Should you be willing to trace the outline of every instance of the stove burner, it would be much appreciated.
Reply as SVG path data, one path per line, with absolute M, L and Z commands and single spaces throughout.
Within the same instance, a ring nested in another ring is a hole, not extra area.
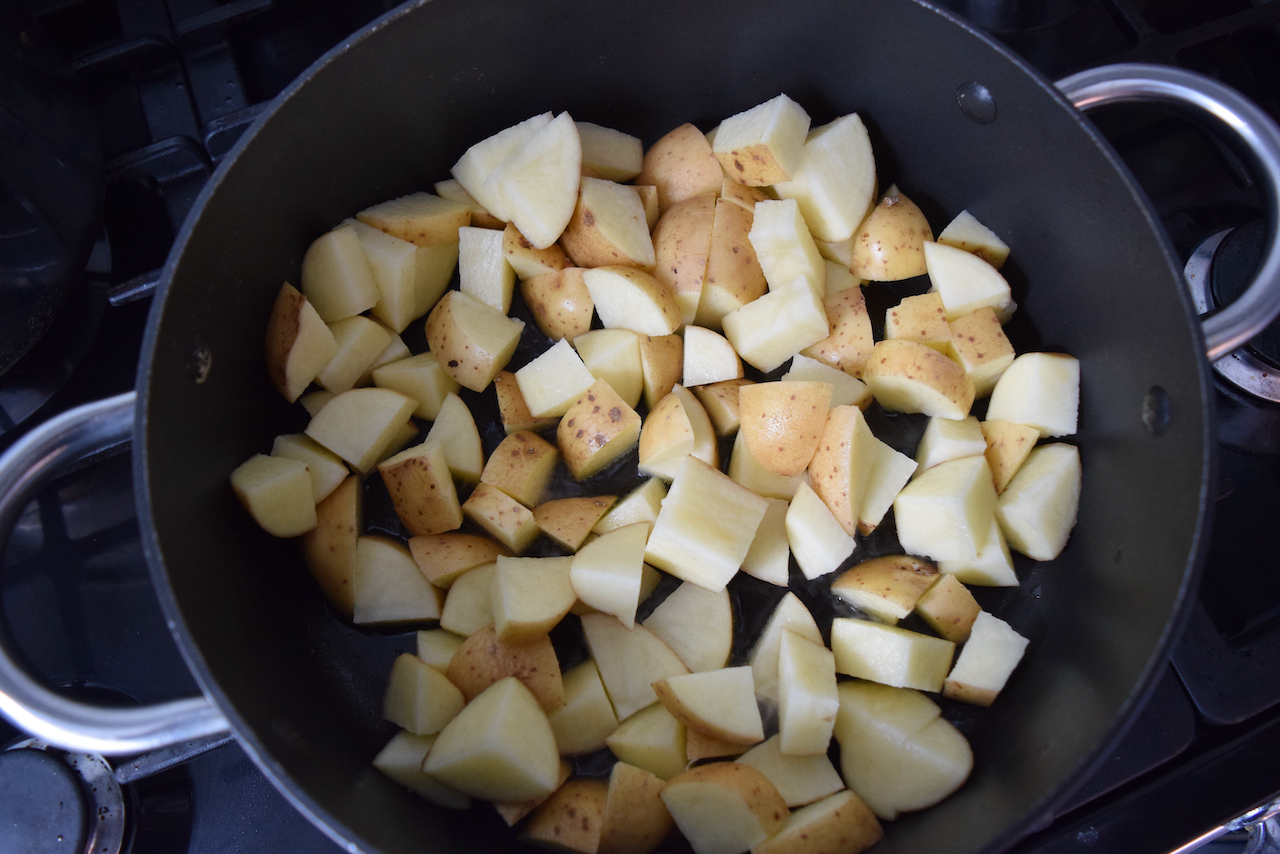
M 1213 235 L 1199 245 L 1185 265 L 1184 272 L 1197 312 L 1202 315 L 1231 301 L 1244 290 L 1260 262 L 1266 239 L 1265 222 L 1255 221 Z M 1280 403 L 1280 323 L 1275 323 L 1252 341 L 1233 353 L 1212 363 L 1215 371 L 1233 386 L 1264 400 Z
M 122 851 L 126 825 L 123 793 L 105 759 L 97 755 L 62 752 L 35 739 L 25 739 L 0 752 L 0 850 L 37 854 L 52 853 L 118 854 Z

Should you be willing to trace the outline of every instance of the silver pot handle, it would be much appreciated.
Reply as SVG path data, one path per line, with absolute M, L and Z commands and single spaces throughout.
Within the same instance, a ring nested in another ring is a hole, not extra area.
M 1255 278 L 1246 291 L 1227 307 L 1203 321 L 1203 330 L 1210 361 L 1227 355 L 1267 327 L 1280 313 L 1280 240 L 1276 239 L 1280 224 L 1280 129 L 1269 116 L 1237 92 L 1203 75 L 1174 67 L 1133 63 L 1110 65 L 1084 71 L 1057 81 L 1056 85 L 1077 108 L 1083 110 L 1114 103 L 1151 102 L 1174 104 L 1211 117 L 1252 151 L 1264 185 L 1270 223 L 1269 247 Z
M 17 727 L 50 744 L 72 751 L 112 755 L 135 754 L 227 731 L 230 725 L 214 703 L 201 696 L 130 708 L 104 707 L 69 699 L 34 679 L 19 662 L 19 651 L 9 648 L 8 632 L 0 631 L 0 713 Z M 41 424 L 15 443 L 0 459 L 0 555 L 22 511 L 43 486 L 79 459 L 126 445 L 132 438 L 136 393 L 130 392 L 79 407 Z

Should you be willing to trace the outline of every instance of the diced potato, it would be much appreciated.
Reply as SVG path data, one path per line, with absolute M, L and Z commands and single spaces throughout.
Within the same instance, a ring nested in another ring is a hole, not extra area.
M 775 290 L 799 277 L 804 278 L 819 297 L 825 296 L 825 265 L 803 218 L 798 204 L 795 199 L 765 200 L 755 206 L 749 238 L 770 289 Z
M 474 391 L 483 391 L 506 365 L 519 342 L 524 322 L 507 316 L 502 312 L 459 291 L 448 291 L 428 316 L 426 327 L 427 343 L 446 373 L 461 385 Z
M 338 345 L 331 332 L 315 309 L 302 293 L 286 282 L 279 292 L 268 321 L 265 348 L 265 359 L 269 376 L 275 388 L 291 402 L 297 400 L 338 351 Z
M 989 468 L 983 456 L 972 456 L 949 461 L 928 469 L 903 489 L 893 503 L 899 538 L 905 552 L 928 556 L 938 560 L 964 560 L 987 546 L 992 518 L 996 511 L 996 496 Z
M 975 395 L 974 385 L 961 366 L 937 351 L 925 345 L 904 339 L 889 339 L 877 343 L 873 348 L 862 376 L 878 402 L 888 410 L 921 413 L 932 416 L 959 420 L 968 417 Z
M 582 277 L 604 328 L 626 328 L 648 336 L 661 336 L 673 334 L 681 325 L 681 313 L 673 293 L 650 274 L 635 268 L 613 265 L 584 270 Z
M 465 704 L 462 694 L 443 674 L 412 654 L 403 653 L 394 660 L 384 698 L 383 717 L 415 735 L 428 735 L 437 733 L 462 710 Z
M 505 314 L 509 312 L 515 286 L 515 271 L 509 263 L 503 250 L 504 233 L 490 229 L 467 226 L 459 229 L 459 256 L 458 269 L 461 292 Z
M 740 424 L 740 416 L 738 404 L 738 394 L 741 387 L 750 384 L 752 380 L 739 378 L 697 387 L 693 391 L 711 419 L 717 433 L 722 436 L 732 435 L 738 431 Z
M 798 476 L 808 467 L 824 430 L 831 405 L 833 386 L 824 382 L 778 381 L 747 385 L 739 388 L 740 433 L 755 460 L 774 473 L 785 476 Z
M 767 508 L 765 499 L 751 492 L 696 457 L 685 456 L 650 535 L 645 554 L 647 562 L 686 581 L 691 581 L 714 591 L 722 589 L 742 563 Z
M 624 762 L 617 762 L 611 770 L 598 854 L 647 854 L 657 848 L 673 829 L 674 823 L 660 796 L 664 781 L 650 772 Z
M 497 640 L 495 628 L 490 624 L 469 635 L 452 659 L 446 673 L 450 681 L 457 686 L 469 703 L 495 683 L 512 676 L 526 686 L 543 712 L 549 714 L 565 705 L 565 698 L 562 674 L 551 641 L 544 635 L 522 643 L 507 643 Z
M 586 544 L 572 557 L 569 578 L 573 591 L 581 602 L 603 613 L 613 615 L 629 630 L 633 627 L 640 598 L 641 578 L 648 527 L 640 522 L 613 530 Z
M 855 377 L 827 364 L 802 354 L 793 357 L 790 369 L 780 379 L 785 382 L 823 382 L 832 386 L 831 406 L 853 405 L 865 410 L 872 400 L 871 390 Z
M 392 341 L 391 332 L 379 323 L 364 316 L 356 316 L 333 322 L 329 327 L 338 348 L 333 357 L 317 375 L 316 380 L 319 385 L 337 394 L 351 389 L 362 374 L 370 368 L 374 361 Z
M 428 440 L 393 456 L 378 465 L 378 470 L 398 515 L 407 530 L 414 536 L 437 534 L 455 530 L 462 525 L 463 515 L 442 444 L 437 440 Z
M 661 679 L 690 672 L 668 645 L 641 624 L 628 629 L 615 617 L 607 614 L 592 613 L 581 616 L 581 622 L 590 654 L 595 661 L 619 721 L 624 722 L 642 709 L 659 701 L 652 684 Z M 619 758 L 646 768 L 662 776 L 660 772 L 633 757 L 618 754 Z M 680 744 L 680 762 L 684 757 L 684 745 Z
M 525 822 L 520 833 L 521 838 L 552 849 L 587 854 L 597 854 L 607 795 L 607 785 L 599 779 L 579 778 L 566 781 L 532 812 Z
M 922 275 L 926 272 L 925 246 L 932 243 L 933 235 L 926 218 L 918 206 L 898 190 L 897 186 L 892 186 L 855 232 L 850 267 L 852 274 L 873 281 L 896 281 Z
M 932 347 L 947 356 L 952 333 L 940 295 L 935 291 L 903 298 L 896 306 L 887 310 L 885 318 L 885 338 L 910 340 Z
M 1019 583 L 1006 540 L 998 520 L 993 515 L 985 545 L 975 553 L 959 559 L 943 559 L 938 561 L 939 570 L 945 574 L 954 574 L 960 582 L 977 586 L 995 586 L 1016 587 Z
M 418 658 L 442 673 L 446 673 L 451 660 L 461 646 L 465 638 L 443 629 L 438 628 L 418 631 L 416 637 L 416 654 Z
M 808 132 L 802 151 L 800 163 L 791 180 L 778 183 L 774 187 L 779 197 L 796 199 L 807 224 L 815 239 L 829 243 L 845 241 L 852 237 L 873 203 L 876 184 L 875 163 L 870 140 L 858 114 L 849 114 Z
M 569 551 L 577 551 L 594 527 L 617 501 L 616 496 L 584 496 L 542 502 L 532 509 L 535 520 L 541 532 Z
M 703 133 L 691 124 L 686 123 L 674 129 L 655 142 L 645 153 L 640 174 L 635 179 L 636 184 L 656 186 L 660 210 L 664 212 L 677 202 L 706 193 L 717 194 L 722 182 L 723 171 Z
M 486 463 L 480 477 L 480 482 L 496 488 L 530 509 L 540 503 L 559 459 L 556 447 L 532 432 L 520 431 L 509 435 L 496 447 Z
M 744 573 L 763 581 L 785 588 L 789 582 L 790 548 L 786 537 L 785 518 L 789 505 L 788 501 L 775 498 L 767 498 L 768 508 L 741 568 Z
M 791 809 L 817 801 L 844 788 L 844 783 L 825 752 L 815 755 L 787 755 L 780 750 L 780 735 L 774 735 L 742 754 L 736 761 L 755 768 L 765 775 L 775 786 Z
M 284 434 L 275 438 L 270 456 L 296 459 L 307 465 L 313 488 L 313 499 L 316 506 L 321 502 L 349 476 L 348 468 L 339 457 L 304 434 Z
M 828 292 L 822 301 L 828 322 L 828 331 L 825 337 L 801 350 L 802 354 L 842 371 L 856 378 L 861 378 L 874 344 L 872 329 L 861 287 L 853 287 L 833 293 Z
M 666 397 L 651 409 L 649 416 L 644 420 L 639 439 L 639 472 L 672 481 L 686 456 L 693 456 L 712 466 L 719 465 L 718 448 L 715 432 L 705 411 L 692 392 L 677 384 Z
M 264 530 L 276 537 L 295 537 L 316 528 L 317 520 L 312 481 L 306 464 L 301 460 L 257 454 L 236 468 L 231 475 L 231 485 L 239 501 Z
M 822 500 L 848 535 L 853 536 L 857 529 L 865 494 L 877 456 L 879 441 L 872 433 L 860 409 L 855 406 L 838 406 L 831 409 L 821 437 L 810 464 L 809 473 L 812 489 Z
M 480 482 L 462 506 L 463 514 L 489 533 L 492 537 L 514 554 L 523 554 L 538 536 L 539 530 L 531 511 L 517 500 L 491 484 Z
M 510 215 L 501 211 L 501 202 L 496 193 L 496 187 L 485 184 L 486 180 L 500 164 L 553 119 L 552 113 L 545 112 L 507 128 L 469 147 L 451 169 L 451 173 L 465 191 L 489 212 L 502 221 L 510 220 Z
M 935 417 L 930 419 L 917 447 L 916 458 L 920 473 L 945 461 L 985 453 L 987 445 L 977 418 L 971 416 L 961 420 L 957 420 Z
M 654 226 L 652 237 L 655 255 L 654 276 L 674 293 L 682 315 L 682 321 L 687 324 L 694 322 L 702 291 L 712 240 L 716 198 L 711 192 L 683 200 L 670 206 Z
M 878 526 L 901 491 L 907 484 L 917 468 L 917 462 L 877 439 L 873 445 L 873 457 L 857 520 L 857 531 L 865 536 Z
M 1010 547 L 1036 560 L 1052 560 L 1062 552 L 1076 521 L 1081 491 L 1081 466 L 1078 447 L 1063 443 L 1053 443 L 1035 448 L 998 499 L 995 512 Z
M 473 567 L 456 578 L 448 590 L 440 618 L 440 627 L 446 630 L 464 637 L 468 637 L 493 624 L 492 606 L 490 592 L 493 576 L 496 571 L 496 556 L 494 562 Z
M 766 373 L 778 368 L 788 359 L 821 340 L 829 334 L 828 321 L 823 303 L 804 278 L 797 279 L 724 316 L 723 321 L 725 335 L 745 361 Z
M 695 584 L 684 582 L 665 598 L 644 621 L 644 626 L 666 642 L 692 672 L 701 672 L 723 668 L 727 665 L 732 647 L 734 623 L 730 598 L 727 591 L 711 592 Z
M 643 395 L 645 403 L 651 410 L 662 399 L 668 395 L 676 384 L 680 383 L 683 369 L 683 338 L 677 334 L 657 336 L 644 335 L 639 339 L 643 386 Z
M 600 329 L 587 332 L 573 339 L 573 345 L 584 364 L 595 378 L 605 380 L 613 390 L 632 408 L 636 407 L 643 393 L 644 384 L 640 350 L 640 336 L 631 330 L 623 329 Z
M 577 121 L 577 126 L 582 148 L 582 163 L 583 175 L 619 182 L 630 181 L 640 173 L 643 165 L 643 147 L 640 139 L 620 131 L 589 122 Z
M 583 278 L 583 269 L 574 267 L 545 273 L 525 279 L 520 284 L 521 294 L 541 331 L 554 340 L 566 338 L 571 340 L 589 331 L 594 313 L 594 304 Z
M 989 263 L 999 270 L 1007 259 L 1010 250 L 1009 246 L 990 229 L 977 220 L 968 210 L 962 210 L 943 230 L 937 237 L 937 242 L 971 252 Z
M 606 740 L 606 744 L 620 762 L 638 767 L 653 774 L 663 780 L 668 780 L 686 769 L 687 728 L 674 718 L 666 708 L 655 699 L 653 703 L 635 712 L 621 722 L 616 730 Z
M 802 482 L 791 501 L 785 521 L 788 542 L 803 575 L 810 580 L 835 571 L 855 550 L 856 542 L 843 528 L 827 506 L 806 483 Z
M 651 525 L 656 521 L 661 504 L 667 493 L 666 484 L 662 479 L 655 477 L 645 480 L 604 515 L 591 531 L 597 534 L 603 534 L 623 526 L 639 522 L 645 522 Z
M 525 280 L 571 267 L 572 263 L 559 244 L 554 244 L 544 249 L 538 249 L 532 246 L 513 224 L 508 223 L 502 233 L 502 253 L 507 263 L 519 279 Z
M 459 576 L 476 567 L 494 563 L 499 555 L 504 554 L 502 547 L 489 538 L 469 533 L 442 533 L 438 534 L 411 537 L 408 542 L 411 554 L 423 575 L 433 584 L 447 590 Z
M 514 224 L 534 248 L 545 249 L 557 241 L 571 217 L 576 203 L 581 172 L 581 145 L 576 125 L 567 112 L 563 112 L 531 135 L 497 165 L 484 179 L 484 198 L 471 191 L 491 211 Z
M 1029 641 L 1017 633 L 1005 622 L 982 610 L 975 618 L 968 638 L 944 686 L 944 696 L 988 707 L 1004 687 L 1008 679 L 1021 660 Z
M 319 237 L 309 246 L 302 260 L 300 289 L 324 322 L 330 323 L 359 314 L 373 307 L 379 298 L 378 288 L 354 227 L 344 224 Z
M 1037 428 L 1042 438 L 1072 435 L 1076 432 L 1079 402 L 1080 367 L 1077 358 L 1057 353 L 1025 353 L 1015 359 L 1000 378 L 992 392 L 986 418 L 1029 425 Z
M 712 148 L 725 173 L 746 186 L 766 186 L 791 179 L 799 169 L 805 140 L 810 124 L 810 117 L 799 104 L 783 94 L 764 103 L 725 119 L 718 127 Z
M 561 755 L 575 755 L 593 752 L 606 747 L 606 739 L 617 730 L 618 722 L 594 661 L 588 659 L 563 674 L 566 704 L 548 715 Z
M 697 854 L 736 854 L 762 844 L 779 830 L 788 812 L 782 797 L 764 775 L 750 766 L 729 762 L 719 762 L 692 768 L 669 780 L 661 795 L 679 829 Z
M 429 246 L 442 243 L 456 242 L 459 228 L 470 224 L 471 212 L 466 204 L 423 192 L 416 192 L 363 209 L 356 216 L 357 220 L 393 236 L 419 246 Z
M 951 666 L 955 643 L 897 627 L 859 619 L 838 617 L 833 620 L 831 632 L 831 648 L 834 653 L 838 672 L 885 685 L 940 693 Z
M 352 572 L 353 620 L 357 625 L 390 625 L 440 619 L 442 611 L 442 591 L 431 584 L 420 573 L 407 548 L 397 541 L 378 536 L 363 536 L 358 539 Z
M 779 650 L 779 731 L 781 752 L 790 755 L 826 755 L 831 740 L 838 706 L 834 653 L 822 645 L 784 627 Z
M 316 527 L 300 537 L 305 564 L 331 606 L 345 619 L 352 619 L 354 605 L 352 580 L 357 542 L 363 518 L 362 509 L 362 488 L 358 477 L 350 475 L 316 507 Z
M 576 400 L 588 390 L 596 380 L 584 364 L 568 340 L 562 339 L 515 372 L 522 396 L 532 415 L 536 417 L 561 417 Z
M 992 307 L 1002 322 L 1008 320 L 1015 308 L 1008 283 L 997 270 L 980 257 L 955 247 L 939 243 L 925 243 L 924 254 L 931 283 L 942 299 L 949 322 L 982 307 Z
M 749 238 L 753 220 L 752 212 L 731 201 L 721 199 L 716 201 L 706 271 L 693 320 L 699 325 L 714 329 L 721 329 L 723 317 L 765 294 L 768 286 L 758 258 Z
M 649 269 L 655 266 L 655 247 L 650 235 L 642 202 L 632 188 L 609 180 L 583 176 L 581 180 L 576 206 L 559 240 L 577 267 L 620 265 Z
M 1012 422 L 988 419 L 979 425 L 985 441 L 984 451 L 993 474 L 997 493 L 1003 492 L 1008 483 L 1034 448 L 1039 436 L 1039 431 L 1036 427 Z
M 684 334 L 684 356 L 682 384 L 687 387 L 699 386 L 739 378 L 743 375 L 742 362 L 730 343 L 718 333 L 698 326 L 686 326 Z
M 655 681 L 653 687 L 660 701 L 674 717 L 690 729 L 695 729 L 719 739 L 745 744 L 754 744 L 764 739 L 762 719 L 754 699 L 754 690 L 750 666 L 739 666 L 666 677 Z
M 536 417 L 531 414 L 521 393 L 514 372 L 500 371 L 493 379 L 498 402 L 500 417 L 505 431 L 508 435 L 522 431 L 535 432 L 556 423 L 557 419 L 553 417 Z
M 881 622 L 895 624 L 911 613 L 926 590 L 930 589 L 939 574 L 937 567 L 924 561 L 904 555 L 886 555 L 864 561 L 849 569 L 831 583 L 831 590 L 833 594 Z
M 378 290 L 378 300 L 371 310 L 371 315 L 394 332 L 401 332 L 420 315 L 417 283 L 418 265 L 417 261 L 418 247 L 412 243 L 355 219 L 346 221 L 354 230 L 359 240 Z
M 501 643 L 523 643 L 548 634 L 569 611 L 577 598 L 570 582 L 571 557 L 538 557 L 526 558 L 497 556 L 497 566 L 490 587 L 491 608 L 494 619 L 495 637 Z
M 504 222 L 491 214 L 473 197 L 462 186 L 456 179 L 451 178 L 434 184 L 435 193 L 442 198 L 457 202 L 466 206 L 470 214 L 470 225 L 490 228 L 503 229 Z
M 938 575 L 933 585 L 916 601 L 915 610 L 928 625 L 943 638 L 958 644 L 967 641 L 972 625 L 981 610 L 975 598 L 953 573 Z
M 760 464 L 753 455 L 743 433 L 739 431 L 734 440 L 728 472 L 731 479 L 754 492 L 768 499 L 780 499 L 790 501 L 805 478 L 804 473 L 789 476 L 777 474 Z
M 779 601 L 764 628 L 757 639 L 749 657 L 756 692 L 758 696 L 774 701 L 778 700 L 778 663 L 782 632 L 784 628 L 792 630 L 813 641 L 823 643 L 823 637 L 812 615 L 796 595 L 788 590 Z
M 425 441 L 437 441 L 441 444 L 449 470 L 454 477 L 465 482 L 474 483 L 479 481 L 484 463 L 482 444 L 475 420 L 467 406 L 456 394 L 450 393 L 441 406 L 439 413 L 427 435 Z
M 550 798 L 549 794 L 518 801 L 492 802 L 494 810 L 508 827 L 513 827 L 520 822 Z M 557 777 L 557 789 L 565 784 L 572 774 L 573 769 L 571 765 L 562 759 Z
M 980 398 L 990 394 L 999 378 L 1014 360 L 1015 354 L 993 309 L 985 306 L 950 322 L 952 336 L 948 345 L 947 354 L 961 365 L 975 386 L 975 395 Z
M 428 352 L 405 358 L 373 369 L 373 382 L 379 387 L 396 391 L 414 400 L 417 404 L 411 415 L 426 420 L 435 420 L 445 399 L 451 394 L 456 393 L 461 387 L 444 369 L 434 353 Z
M 372 764 L 379 771 L 435 805 L 451 809 L 464 810 L 470 807 L 471 801 L 469 797 L 440 783 L 422 772 L 421 767 L 426 756 L 435 740 L 435 735 L 419 736 L 402 729 L 379 751 Z

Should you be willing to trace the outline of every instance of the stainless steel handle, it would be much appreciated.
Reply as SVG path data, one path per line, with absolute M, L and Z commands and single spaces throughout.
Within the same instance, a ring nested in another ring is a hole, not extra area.
M 1235 91 L 1203 75 L 1173 67 L 1134 63 L 1103 66 L 1066 77 L 1055 84 L 1078 109 L 1085 110 L 1113 103 L 1152 102 L 1174 104 L 1212 117 L 1252 152 L 1264 186 L 1270 222 L 1270 245 L 1253 282 L 1233 303 L 1204 320 L 1203 329 L 1209 359 L 1216 360 L 1232 352 L 1268 326 L 1280 313 L 1280 240 L 1276 239 L 1280 224 L 1280 128 L 1266 113 Z
M 129 708 L 103 707 L 69 699 L 34 679 L 18 661 L 18 652 L 8 647 L 7 632 L 0 631 L 0 713 L 17 727 L 46 742 L 71 751 L 116 755 L 136 754 L 230 730 L 228 722 L 214 704 L 203 696 Z M 77 460 L 129 443 L 133 433 L 135 394 L 131 392 L 75 408 L 33 429 L 0 457 L 0 555 L 23 509 L 44 485 Z
M 1280 797 L 1249 810 L 1235 819 L 1218 826 L 1174 850 L 1171 854 L 1187 854 L 1229 834 L 1245 831 L 1249 833 L 1249 840 L 1244 850 L 1244 854 L 1274 854 L 1280 850 L 1280 827 L 1277 822 L 1280 817 Z

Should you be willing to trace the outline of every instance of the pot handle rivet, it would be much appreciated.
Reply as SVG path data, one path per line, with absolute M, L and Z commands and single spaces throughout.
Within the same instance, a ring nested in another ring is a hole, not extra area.
M 1057 81 L 1056 85 L 1078 109 L 1087 110 L 1114 103 L 1158 103 L 1174 105 L 1195 115 L 1213 119 L 1216 126 L 1226 130 L 1251 153 L 1264 189 L 1270 224 L 1268 249 L 1249 288 L 1227 307 L 1204 320 L 1203 329 L 1207 354 L 1211 360 L 1220 359 L 1246 343 L 1280 316 L 1280 233 L 1280 128 L 1265 112 L 1234 90 L 1203 75 L 1175 67 L 1128 62 L 1091 69 Z
M 1145 428 L 1154 436 L 1159 436 L 1166 432 L 1171 420 L 1171 404 L 1169 396 L 1165 389 L 1157 385 L 1150 388 L 1143 397 L 1141 418 Z
M 971 81 L 962 84 L 957 88 L 956 93 L 957 104 L 961 112 L 968 118 L 976 123 L 984 125 L 993 123 L 997 116 L 996 102 L 992 93 L 986 86 L 975 81 Z

